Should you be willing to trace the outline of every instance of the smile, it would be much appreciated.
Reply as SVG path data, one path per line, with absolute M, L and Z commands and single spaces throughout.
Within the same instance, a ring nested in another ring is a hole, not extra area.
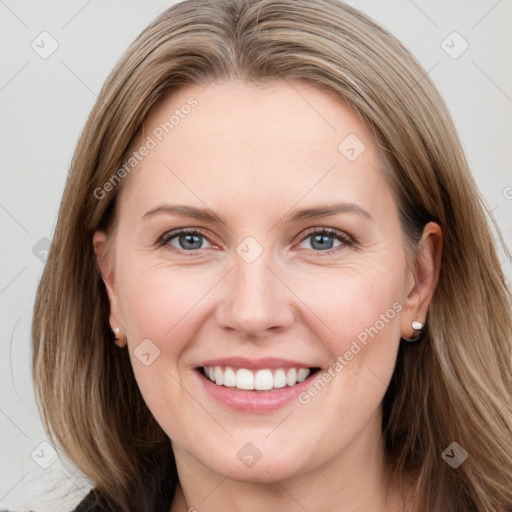
M 298 395 L 308 387 L 321 373 L 320 366 L 310 366 L 302 361 L 296 361 L 280 358 L 269 358 L 255 359 L 243 357 L 229 357 L 202 361 L 194 367 L 197 376 L 202 387 L 208 396 L 221 406 L 240 413 L 259 414 L 265 414 L 295 403 Z
M 242 390 L 248 390 L 265 391 L 293 386 L 304 381 L 315 369 L 305 368 L 286 368 L 260 369 L 255 371 L 245 368 L 238 368 L 215 366 L 201 367 L 203 375 L 218 386 L 222 386 Z

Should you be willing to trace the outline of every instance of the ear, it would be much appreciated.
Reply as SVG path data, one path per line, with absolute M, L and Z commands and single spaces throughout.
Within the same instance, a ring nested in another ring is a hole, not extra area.
M 126 346 L 126 331 L 124 327 L 125 324 L 119 297 L 116 290 L 112 248 L 108 235 L 103 231 L 96 231 L 93 236 L 93 245 L 97 263 L 109 298 L 110 306 L 110 325 L 112 330 L 119 328 L 119 339 L 116 340 L 116 344 L 120 347 Z
M 427 312 L 439 278 L 441 264 L 442 246 L 442 230 L 436 222 L 429 222 L 424 228 L 421 240 L 418 244 L 411 266 L 407 272 L 406 286 L 403 313 L 401 319 L 401 336 L 406 339 L 414 337 L 417 333 L 411 326 L 413 321 L 417 321 L 424 325 L 427 316 Z

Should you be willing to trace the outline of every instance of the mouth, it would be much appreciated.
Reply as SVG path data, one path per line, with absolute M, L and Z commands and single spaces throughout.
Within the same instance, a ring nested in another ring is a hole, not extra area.
M 280 368 L 265 368 L 257 370 L 252 370 L 248 368 L 239 368 L 228 366 L 217 366 L 204 366 L 197 369 L 202 376 L 218 386 L 246 391 L 254 391 L 258 392 L 276 390 L 293 387 L 303 382 L 321 369 L 317 367 L 308 368 L 302 367 Z
M 314 379 L 320 374 L 321 368 L 316 366 L 309 367 L 302 362 L 283 359 L 267 358 L 258 360 L 232 357 L 232 358 L 204 361 L 193 369 L 208 396 L 221 406 L 240 413 L 259 414 L 269 413 L 290 404 L 296 400 L 300 393 L 312 385 Z

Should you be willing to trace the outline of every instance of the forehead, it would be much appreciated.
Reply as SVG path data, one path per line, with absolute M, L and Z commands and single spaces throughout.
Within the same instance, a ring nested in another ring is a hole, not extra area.
M 259 151 L 253 142 L 257 139 L 270 147 L 276 144 L 291 144 L 309 150 L 336 152 L 339 140 L 350 128 L 363 139 L 370 139 L 366 127 L 346 103 L 332 91 L 307 83 L 278 81 L 259 84 L 250 84 L 237 80 L 227 81 L 214 81 L 206 86 L 192 85 L 181 89 L 160 101 L 153 109 L 145 123 L 144 130 L 155 131 L 158 141 L 170 144 L 181 141 L 180 134 L 189 137 L 188 144 L 201 145 L 201 137 L 216 141 L 217 145 L 233 145 L 237 142 L 243 143 L 241 150 Z M 196 140 L 189 140 L 192 131 Z
M 145 121 L 143 129 L 132 148 L 136 150 L 149 143 L 151 148 L 132 172 L 126 185 L 131 205 L 151 206 L 162 199 L 177 199 L 198 205 L 202 198 L 217 204 L 208 204 L 211 208 L 226 206 L 226 201 L 244 202 L 265 208 L 283 203 L 295 203 L 303 196 L 316 203 L 327 193 L 343 200 L 343 194 L 371 195 L 370 190 L 382 195 L 381 187 L 386 187 L 378 170 L 382 165 L 382 155 L 374 143 L 366 126 L 345 102 L 332 92 L 301 82 L 278 82 L 254 85 L 239 81 L 215 81 L 207 85 L 191 85 L 181 89 L 159 102 Z

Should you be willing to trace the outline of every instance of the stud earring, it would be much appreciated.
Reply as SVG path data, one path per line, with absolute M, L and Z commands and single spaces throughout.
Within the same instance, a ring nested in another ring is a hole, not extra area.
M 413 329 L 417 331 L 421 331 L 423 327 L 423 324 L 417 321 L 413 321 L 411 325 Z
M 421 331 L 423 328 L 423 324 L 417 321 L 412 321 L 411 326 L 414 331 L 418 331 L 418 333 L 416 336 L 409 338 L 401 338 L 405 341 L 409 343 L 414 343 L 420 339 L 421 337 Z
M 115 343 L 117 346 L 121 347 L 120 342 L 120 328 L 118 327 L 112 329 L 113 333 L 114 333 Z

